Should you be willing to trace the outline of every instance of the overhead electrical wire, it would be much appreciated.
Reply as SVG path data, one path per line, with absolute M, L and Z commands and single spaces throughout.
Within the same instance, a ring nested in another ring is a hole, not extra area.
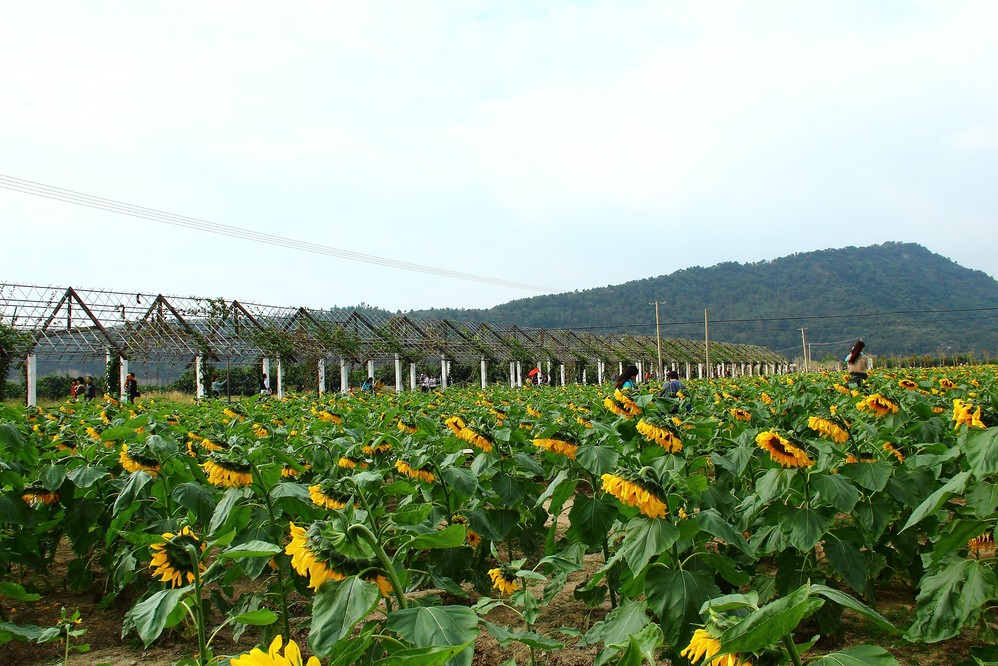
M 285 237 L 217 223 L 140 206 L 52 186 L 11 176 L 0 174 L 0 188 L 72 204 L 215 234 L 355 261 L 444 277 L 498 286 L 544 292 L 555 292 L 555 288 L 450 270 L 340 249 Z

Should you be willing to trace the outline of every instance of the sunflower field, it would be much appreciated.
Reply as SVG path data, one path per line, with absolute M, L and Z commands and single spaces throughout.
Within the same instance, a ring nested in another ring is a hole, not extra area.
M 445 392 L 310 396 L 192 404 L 146 401 L 121 405 L 112 397 L 40 410 L 0 406 L 0 651 L 10 642 L 61 642 L 67 651 L 81 640 L 80 619 L 65 612 L 56 627 L 20 623 L 12 607 L 41 601 L 34 583 L 63 552 L 68 590 L 95 590 L 106 607 L 127 599 L 121 637 L 148 647 L 168 634 L 183 636 L 197 651 L 177 663 L 204 665 L 472 664 L 482 635 L 514 650 L 506 663 L 549 663 L 567 646 L 592 646 L 595 664 L 898 664 L 892 649 L 964 638 L 974 647 L 970 665 L 998 659 L 990 645 L 998 641 L 998 569 L 994 542 L 998 491 L 998 371 L 995 365 L 875 373 L 861 390 L 845 385 L 843 375 L 814 374 L 691 381 L 678 399 L 657 397 L 654 384 L 626 394 L 604 386 L 450 389 Z M 565 591 L 592 611 L 553 630 L 537 622 L 544 608 Z M 916 602 L 910 617 L 892 621 L 877 610 L 882 597 L 899 588 L 911 590 Z M 846 620 L 866 628 L 862 642 L 841 640 Z M 222 636 L 247 647 L 219 653 Z

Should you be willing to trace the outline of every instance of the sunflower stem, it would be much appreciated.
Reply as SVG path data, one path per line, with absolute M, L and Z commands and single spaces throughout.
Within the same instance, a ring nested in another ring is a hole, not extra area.
M 282 532 L 277 526 L 276 517 L 270 492 L 265 483 L 262 475 L 254 461 L 248 461 L 262 491 L 270 522 L 271 528 L 279 537 L 274 541 L 280 541 L 280 536 Z M 288 614 L 287 595 L 287 590 L 284 578 L 283 568 L 278 564 L 277 571 L 279 594 L 279 599 L 281 608 L 282 628 L 285 636 L 291 636 Z
M 782 639 L 784 644 L 787 649 L 792 662 L 796 666 L 802 666 L 802 662 L 791 634 L 787 634 Z
M 209 661 L 208 646 L 205 630 L 205 617 L 203 608 L 201 574 L 200 569 L 200 559 L 196 547 L 188 543 L 185 548 L 193 563 L 193 570 L 195 589 L 196 626 L 199 650 L 199 666 L 207 666 Z
M 358 532 L 368 541 L 380 561 L 391 584 L 401 611 L 408 607 L 402 586 L 397 574 L 396 568 L 384 550 L 379 541 L 372 531 L 365 525 L 360 523 L 356 523 L 349 526 L 348 533 Z

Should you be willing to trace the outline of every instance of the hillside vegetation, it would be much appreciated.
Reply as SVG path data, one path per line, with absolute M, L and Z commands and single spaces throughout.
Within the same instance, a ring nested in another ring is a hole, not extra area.
M 981 271 L 968 269 L 917 244 L 892 242 L 873 246 L 823 250 L 747 264 L 728 262 L 705 268 L 697 266 L 661 276 L 600 288 L 517 300 L 488 309 L 435 309 L 413 313 L 417 315 L 538 327 L 598 328 L 601 332 L 625 332 L 654 335 L 654 300 L 664 301 L 660 307 L 663 336 L 697 338 L 703 336 L 705 308 L 709 313 L 711 338 L 730 342 L 763 345 L 792 357 L 801 351 L 803 326 L 813 359 L 846 354 L 851 338 L 864 337 L 872 354 L 886 356 L 973 354 L 982 359 L 998 353 L 997 312 L 985 308 L 998 308 L 998 281 Z

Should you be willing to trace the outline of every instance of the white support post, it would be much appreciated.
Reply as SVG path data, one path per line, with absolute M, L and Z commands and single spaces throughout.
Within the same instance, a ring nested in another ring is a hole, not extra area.
M 581 381 L 584 386 L 587 382 L 586 374 L 586 370 L 585 366 L 582 370 L 582 374 Z
M 373 359 L 367 362 L 367 376 L 373 379 L 375 372 L 375 364 Z
M 597 362 L 597 367 L 598 379 L 597 381 L 598 385 L 602 385 L 604 380 L 605 363 L 602 359 Z
M 561 363 L 559 367 L 560 367 L 560 373 L 561 385 L 563 388 L 566 384 L 565 369 L 565 364 Z
M 516 386 L 522 388 L 523 384 L 522 375 L 522 365 L 521 361 L 516 361 Z
M 638 375 L 636 381 L 638 383 L 643 383 L 644 380 L 643 363 L 642 361 L 638 361 L 636 364 L 638 371 Z
M 325 366 L 325 358 L 320 358 L 317 363 L 318 385 L 318 394 L 321 398 L 324 395 L 326 387 Z
M 616 376 L 620 377 L 623 373 L 624 371 L 623 362 L 619 360 L 618 365 L 618 375 Z
M 120 364 L 119 373 L 119 398 L 121 403 L 127 402 L 128 397 L 125 389 L 128 372 L 128 360 L 124 358 L 119 357 Z
M 547 364 L 547 371 L 545 375 L 547 383 L 551 385 L 551 374 L 552 364 L 550 360 L 548 360 L 546 366 Z
M 691 371 L 691 365 L 688 361 L 685 366 L 685 378 L 689 378 L 692 376 Z
M 441 374 L 440 389 L 446 389 L 448 384 L 447 371 L 447 363 L 445 355 L 441 354 Z
M 483 390 L 487 387 L 487 365 L 485 357 L 481 355 L 480 362 L 480 383 Z
M 195 391 L 197 400 L 201 400 L 205 397 L 204 393 L 203 362 L 203 356 L 199 353 L 195 359 Z
M 703 366 L 702 362 L 697 364 L 698 370 L 698 378 L 701 379 L 703 378 Z
M 403 393 L 402 378 L 402 364 L 401 359 L 398 353 L 395 353 L 394 357 L 395 369 L 395 384 L 397 393 Z
M 341 393 L 345 394 L 349 393 L 349 371 L 347 362 L 345 358 L 341 357 L 340 360 L 340 375 Z
M 277 360 L 277 381 L 276 394 L 279 400 L 284 397 L 283 390 L 283 371 L 282 358 L 278 355 Z
M 515 389 L 516 385 L 515 366 L 515 362 L 510 361 L 509 365 L 510 369 L 510 387 Z
M 410 363 L 409 366 L 410 386 L 410 390 L 415 391 L 416 389 L 416 382 L 417 378 L 416 371 L 416 363 Z
M 27 355 L 25 362 L 26 374 L 26 405 L 29 407 L 37 406 L 37 359 L 36 354 L 32 353 Z M 5 377 L 0 380 L 6 380 Z
M 269 387 L 273 388 L 273 378 L 271 377 L 270 364 L 270 359 L 267 357 L 263 357 L 262 362 L 262 374 L 266 375 L 269 383 Z

